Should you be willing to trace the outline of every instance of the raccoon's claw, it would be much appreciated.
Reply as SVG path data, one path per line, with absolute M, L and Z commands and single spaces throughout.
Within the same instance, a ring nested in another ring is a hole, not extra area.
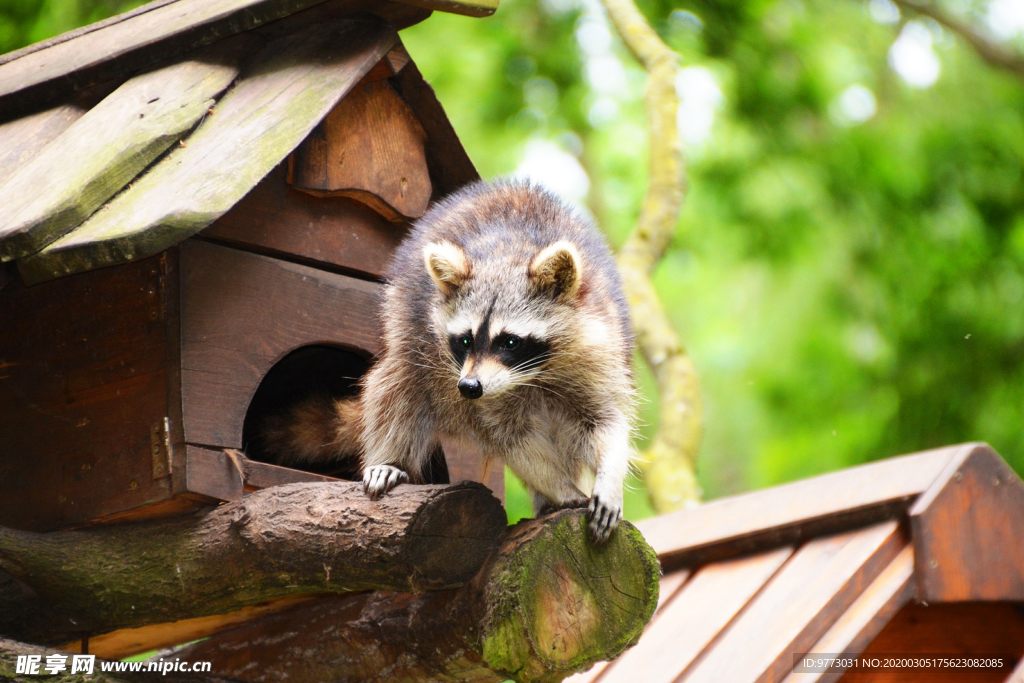
M 606 542 L 622 517 L 622 506 L 610 504 L 600 497 L 596 495 L 591 498 L 588 508 L 588 516 L 590 520 L 588 527 L 589 535 L 594 542 L 600 544 Z
M 378 465 L 365 468 L 363 474 L 363 491 L 373 500 L 377 500 L 383 495 L 399 484 L 407 482 L 409 478 L 407 473 L 399 468 L 387 465 Z

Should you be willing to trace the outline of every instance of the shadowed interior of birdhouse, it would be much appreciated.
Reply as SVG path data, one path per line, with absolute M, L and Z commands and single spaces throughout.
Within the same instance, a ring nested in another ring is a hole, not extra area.
M 371 361 L 358 352 L 330 345 L 309 345 L 292 351 L 273 366 L 261 381 L 252 398 L 243 423 L 243 448 L 247 457 L 253 460 L 273 463 L 277 461 L 277 454 L 269 452 L 261 431 L 268 418 L 286 414 L 295 406 L 314 397 L 342 398 L 357 396 L 359 391 L 358 382 L 370 367 Z M 356 481 L 361 478 L 361 464 L 356 457 L 335 462 L 297 466 L 290 465 L 295 469 Z M 448 471 L 443 453 L 438 450 L 424 475 L 428 483 L 449 483 Z

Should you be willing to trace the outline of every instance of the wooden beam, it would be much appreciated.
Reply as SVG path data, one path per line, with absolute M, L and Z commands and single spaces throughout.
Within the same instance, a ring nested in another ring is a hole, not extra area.
M 498 8 L 499 0 L 396 0 L 404 3 L 432 10 L 441 11 L 476 17 L 483 17 L 492 15 Z
M 638 645 L 614 662 L 600 679 L 601 683 L 672 683 L 695 662 L 709 644 L 714 641 L 793 554 L 793 548 L 785 547 L 758 555 L 709 565 L 698 570 L 682 591 L 669 602 L 657 619 L 647 630 Z
M 907 545 L 832 626 L 807 652 L 819 654 L 840 654 L 854 656 L 860 654 L 889 622 L 897 612 L 914 597 L 914 571 L 913 548 Z M 791 672 L 782 683 L 817 683 L 821 681 L 838 681 L 845 672 L 845 668 L 836 668 L 823 672 Z
M 917 501 L 910 512 L 915 550 L 918 599 L 930 603 L 984 600 L 993 601 L 1024 601 L 1024 550 L 1020 547 L 1024 536 L 1024 482 L 989 446 L 980 444 L 961 451 L 948 464 L 938 479 Z
M 793 669 L 793 653 L 806 652 L 835 622 L 908 542 L 898 524 L 891 521 L 868 528 L 813 540 L 804 545 L 769 582 L 687 673 L 687 683 L 703 683 L 707 681 L 738 681 L 762 683 L 780 680 Z
M 307 136 L 312 129 L 390 48 L 397 39 L 392 28 L 377 19 L 367 18 L 325 23 L 269 44 L 195 132 L 82 225 L 41 252 L 18 263 L 23 277 L 33 282 L 123 262 L 165 250 L 213 222 L 231 208 Z
M 0 261 L 33 254 L 76 227 L 173 144 L 188 133 L 213 107 L 217 98 L 238 75 L 238 63 L 246 48 L 246 42 L 228 41 L 179 62 L 130 79 L 69 126 L 28 161 L 18 166 L 0 188 L 0 204 L 6 208 L 0 219 Z
M 744 554 L 901 516 L 915 499 L 937 479 L 950 459 L 975 447 L 967 444 L 893 458 L 768 489 L 710 502 L 697 507 L 644 520 L 638 526 L 658 553 L 663 565 L 670 568 Z

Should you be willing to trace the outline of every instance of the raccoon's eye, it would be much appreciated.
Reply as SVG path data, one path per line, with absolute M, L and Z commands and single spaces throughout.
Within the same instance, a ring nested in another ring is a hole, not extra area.
M 462 335 L 457 339 L 457 343 L 462 347 L 467 349 L 471 346 L 472 342 L 472 338 L 468 335 Z
M 511 335 L 505 339 L 503 344 L 503 348 L 510 351 L 515 350 L 520 346 L 521 342 L 521 338 Z

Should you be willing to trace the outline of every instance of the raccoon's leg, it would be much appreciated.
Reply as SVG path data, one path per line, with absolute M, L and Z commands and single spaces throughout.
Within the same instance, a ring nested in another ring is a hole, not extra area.
M 362 435 L 363 457 L 363 488 L 370 498 L 376 500 L 400 483 L 419 476 L 437 446 L 429 407 L 419 393 L 415 391 L 415 382 L 404 376 L 401 362 L 384 357 L 368 374 L 363 389 L 364 430 Z
M 588 508 L 590 520 L 588 530 L 593 540 L 598 543 L 606 541 L 622 517 L 623 501 L 623 488 L 629 465 L 631 453 L 629 443 L 630 429 L 626 416 L 617 410 L 615 416 L 610 420 L 598 426 L 594 433 L 594 445 L 597 458 L 596 475 L 593 492 Z

